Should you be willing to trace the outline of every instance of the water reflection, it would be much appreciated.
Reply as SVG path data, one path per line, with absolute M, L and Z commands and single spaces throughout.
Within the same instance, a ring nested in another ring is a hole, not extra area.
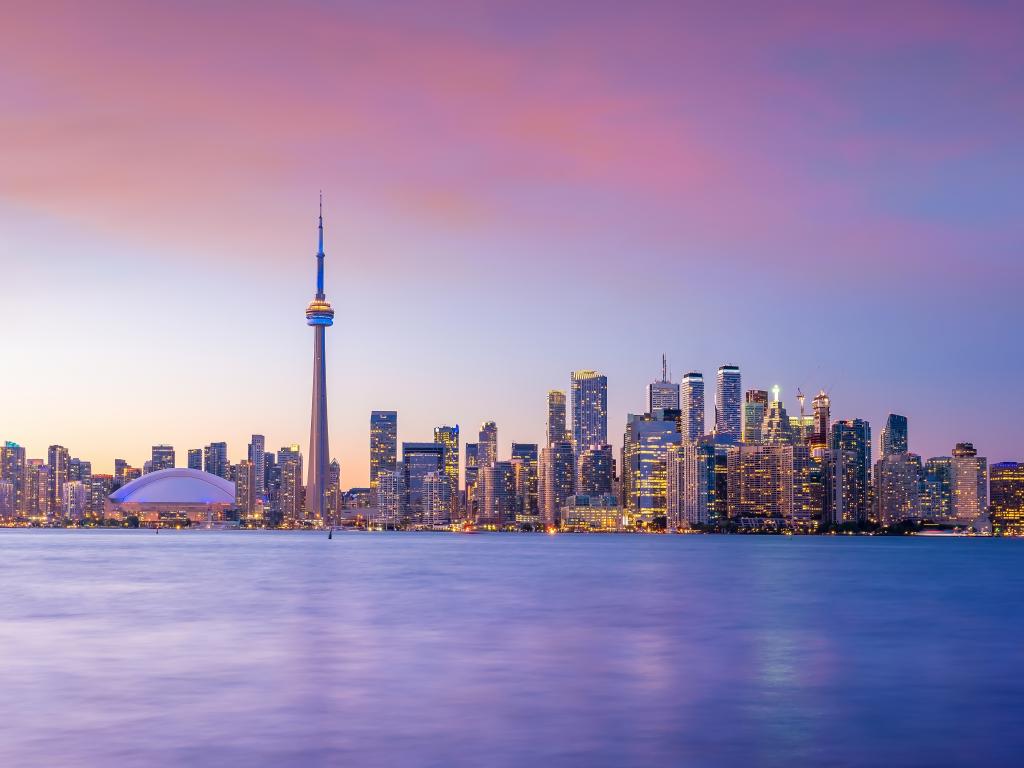
M 283 533 L 0 531 L 0 729 L 0 765 L 340 765 L 537 766 L 878 764 L 895 765 L 1014 764 L 1024 740 L 1015 724 L 1024 707 L 1021 543 L 1013 541 L 674 537 L 372 535 Z

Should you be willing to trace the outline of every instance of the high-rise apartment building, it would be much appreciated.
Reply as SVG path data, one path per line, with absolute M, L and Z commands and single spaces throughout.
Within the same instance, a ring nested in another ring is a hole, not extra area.
M 512 443 L 511 456 L 511 461 L 514 477 L 516 502 L 515 506 L 516 514 L 524 516 L 524 523 L 529 518 L 535 518 L 538 514 L 538 486 L 539 454 L 537 444 L 529 443 Z M 535 519 L 528 522 L 536 522 Z
M 212 442 L 203 449 L 203 470 L 208 473 L 221 477 L 225 479 L 230 479 L 230 464 L 228 458 L 228 451 L 226 442 Z
M 579 370 L 571 373 L 571 395 L 573 440 L 577 451 L 583 448 L 607 444 L 607 377 L 595 371 L 589 370 Z
M 478 437 L 477 462 L 479 467 L 484 467 L 492 465 L 498 460 L 497 435 L 497 427 L 495 421 L 485 421 L 481 426 Z
M 779 387 L 774 387 L 773 396 L 764 413 L 760 433 L 760 442 L 765 445 L 790 445 L 795 442 L 793 431 L 788 414 L 779 395 Z
M 923 519 L 935 522 L 944 522 L 953 520 L 952 489 L 952 457 L 947 456 L 929 458 L 924 467 L 921 502 L 921 513 Z
M 975 521 L 988 507 L 987 488 L 987 459 L 978 456 L 973 444 L 966 442 L 956 444 L 952 453 L 951 472 L 952 520 L 962 524 L 969 524 Z
M 423 489 L 422 514 L 419 523 L 426 526 L 440 526 L 447 525 L 451 520 L 451 489 L 450 480 L 444 471 L 433 471 L 426 474 L 423 480 Z
M 479 447 L 477 443 L 466 443 L 465 448 L 464 495 L 464 518 L 471 520 L 475 519 L 477 503 L 476 494 L 479 475 Z
M 576 493 L 580 495 L 595 496 L 602 496 L 612 493 L 614 462 L 611 445 L 585 447 L 577 452 L 577 470 Z
M 828 456 L 825 524 L 837 525 L 847 523 L 866 524 L 871 516 L 870 497 L 871 441 L 869 422 L 859 419 L 837 421 L 831 428 Z
M 435 472 L 444 477 L 444 446 L 433 442 L 402 442 L 403 491 L 404 497 L 402 519 L 417 523 L 422 523 L 425 515 L 424 496 L 424 485 L 427 474 Z
M 624 498 L 624 507 L 628 515 L 644 526 L 653 526 L 667 521 L 668 508 L 667 497 L 667 464 L 670 447 L 679 445 L 681 441 L 675 417 L 659 409 L 653 414 L 629 415 L 624 435 L 622 467 L 622 490 Z
M 823 389 L 812 399 L 813 417 L 813 427 L 811 439 L 812 447 L 826 448 L 828 444 L 830 432 L 830 398 Z
M 572 442 L 564 440 L 555 442 L 541 450 L 539 465 L 538 488 L 541 522 L 548 527 L 558 527 L 561 523 L 561 509 L 574 493 L 575 471 L 575 455 Z
M 875 511 L 873 517 L 881 526 L 893 526 L 906 521 L 921 519 L 921 490 L 923 483 L 923 469 L 919 455 L 905 451 L 891 452 L 892 443 L 887 443 L 884 435 L 881 443 L 883 454 L 875 463 L 873 474 Z
M 566 397 L 564 392 L 557 390 L 549 390 L 547 399 L 546 445 L 550 446 L 554 442 L 562 441 L 567 439 L 566 422 Z
M 384 528 L 394 528 L 400 523 L 403 492 L 402 487 L 402 473 L 397 470 L 380 469 L 377 475 L 376 500 L 379 516 L 378 520 Z
M 448 516 L 449 520 L 455 520 L 458 516 L 460 441 L 459 425 L 452 426 L 439 426 L 434 429 L 434 442 L 444 446 L 444 472 L 449 484 L 449 491 L 448 499 L 450 507 Z
M 398 411 L 376 410 L 371 412 L 370 421 L 370 487 L 375 487 L 379 473 L 383 471 L 394 471 L 397 460 Z
M 752 389 L 745 392 L 743 408 L 743 432 L 742 441 L 746 444 L 756 445 L 761 442 L 761 430 L 768 404 L 768 391 Z
M 516 515 L 515 506 L 515 477 L 512 463 L 508 461 L 497 461 L 480 469 L 479 482 L 480 490 L 479 494 L 478 523 L 483 526 L 500 530 L 514 524 Z
M 187 468 L 199 471 L 203 471 L 203 460 L 204 450 L 200 448 L 195 449 L 188 449 L 187 454 Z M 117 478 L 118 474 L 115 470 L 115 479 Z
M 742 433 L 742 394 L 740 369 L 734 365 L 723 365 L 718 368 L 716 383 L 715 408 L 715 438 L 718 443 L 728 445 L 735 445 L 741 441 Z
M 794 504 L 793 447 L 788 445 L 737 445 L 729 448 L 727 456 L 728 474 L 728 517 L 742 527 L 757 529 L 778 529 L 784 527 L 793 517 Z
M 681 387 L 681 407 L 682 439 L 689 441 L 697 440 L 703 437 L 705 433 L 705 395 L 703 375 L 698 372 L 689 372 L 683 377 Z
M 174 447 L 170 445 L 162 444 L 152 446 L 151 452 L 150 471 L 158 471 L 175 468 L 176 464 Z
M 266 490 L 266 450 L 265 438 L 263 435 L 253 434 L 249 443 L 247 453 L 247 460 L 253 465 L 254 483 L 253 490 L 256 495 L 262 495 Z
M 667 522 L 669 529 L 708 524 L 714 503 L 715 485 L 715 448 L 712 442 L 702 438 L 698 440 L 687 440 L 676 446 L 670 446 L 667 455 Z
M 880 435 L 880 451 L 883 458 L 891 454 L 904 453 L 908 451 L 908 422 L 905 416 L 890 413 Z
M 47 507 L 49 511 L 58 514 L 63 502 L 63 487 L 68 478 L 68 466 L 70 462 L 70 456 L 68 451 L 65 447 L 58 445 L 50 445 L 48 449 Z

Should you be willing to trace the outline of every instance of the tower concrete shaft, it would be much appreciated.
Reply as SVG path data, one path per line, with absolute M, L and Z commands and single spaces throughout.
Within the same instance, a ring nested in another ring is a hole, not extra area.
M 319 244 L 317 257 L 317 291 L 306 311 L 307 324 L 314 328 L 313 380 L 310 437 L 305 509 L 307 520 L 314 523 L 324 523 L 327 516 L 326 497 L 330 458 L 328 432 L 325 354 L 325 329 L 333 324 L 334 310 L 327 301 L 324 290 L 324 265 L 322 203 L 322 196 L 319 222 Z

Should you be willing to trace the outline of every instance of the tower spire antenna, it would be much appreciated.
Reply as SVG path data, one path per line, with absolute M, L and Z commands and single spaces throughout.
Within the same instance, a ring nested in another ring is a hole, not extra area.
M 320 190 L 319 201 L 318 232 L 317 272 L 317 298 L 323 299 L 325 297 L 324 288 L 324 258 L 323 239 L 322 190 Z
M 667 374 L 667 360 L 666 355 L 664 352 L 662 355 L 662 381 L 668 381 Z

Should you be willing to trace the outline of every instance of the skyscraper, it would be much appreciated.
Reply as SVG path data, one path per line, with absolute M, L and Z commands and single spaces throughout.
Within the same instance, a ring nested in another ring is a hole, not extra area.
M 1003 535 L 1024 536 L 1024 463 L 1014 462 L 1000 462 L 992 465 L 989 469 L 990 500 L 990 514 L 995 532 Z
M 527 517 L 535 517 L 538 513 L 538 465 L 539 457 L 537 444 L 512 443 L 511 458 L 515 482 L 516 504 L 516 512 Z
M 47 464 L 48 468 L 47 489 L 47 506 L 49 511 L 59 513 L 63 503 L 63 487 L 68 478 L 68 465 L 70 461 L 69 451 L 65 447 L 58 445 L 51 445 L 48 449 L 48 455 Z
M 466 443 L 465 448 L 465 461 L 464 484 L 465 491 L 464 508 L 464 517 L 469 520 L 475 519 L 476 509 L 476 492 L 479 475 L 479 445 L 475 443 Z
M 572 419 L 573 438 L 576 451 L 593 446 L 601 446 L 607 444 L 607 377 L 595 371 L 589 370 L 572 371 L 571 380 Z
M 196 448 L 198 449 L 188 449 L 187 456 L 187 468 L 199 471 L 203 471 L 203 449 Z M 117 473 L 115 470 L 115 481 L 117 477 Z
M 764 414 L 760 433 L 760 442 L 765 445 L 791 445 L 794 441 L 794 435 L 788 415 L 779 395 L 779 386 L 774 386 L 773 391 L 773 396 Z
M 742 527 L 760 529 L 777 529 L 788 523 L 792 519 L 794 486 L 793 467 L 793 447 L 788 445 L 741 445 L 728 448 L 727 462 L 728 468 L 728 516 Z
M 813 411 L 813 427 L 811 441 L 812 445 L 821 446 L 827 446 L 830 430 L 830 398 L 823 389 L 813 399 L 812 403 Z
M 761 429 L 768 403 L 768 391 L 753 389 L 745 392 L 743 410 L 743 428 L 742 441 L 746 444 L 758 444 L 762 441 Z
M 831 428 L 829 448 L 829 465 L 827 472 L 826 522 L 835 525 L 846 523 L 866 524 L 871 516 L 870 499 L 871 443 L 869 422 L 859 419 L 837 421 Z
M 716 442 L 727 445 L 734 445 L 740 442 L 742 434 L 741 404 L 742 394 L 740 369 L 734 365 L 723 365 L 718 368 L 716 384 L 715 409 L 715 436 Z
M 575 466 L 573 445 L 571 441 L 564 440 L 555 442 L 541 451 L 539 463 L 538 489 L 540 505 L 541 524 L 550 527 L 558 527 L 561 523 L 561 510 L 568 498 L 574 494 Z
M 208 473 L 221 477 L 225 479 L 229 479 L 230 467 L 226 442 L 212 442 L 203 449 L 203 470 Z
M 370 421 L 370 484 L 371 488 L 376 486 L 378 476 L 381 471 L 394 471 L 397 460 L 397 421 L 398 415 L 396 411 L 376 410 L 371 412 Z
M 690 441 L 697 440 L 704 436 L 705 430 L 705 399 L 703 375 L 698 372 L 689 372 L 683 377 L 681 391 L 682 431 L 682 439 Z
M 667 465 L 669 451 L 680 444 L 680 436 L 674 416 L 670 417 L 665 410 L 657 410 L 654 414 L 628 415 L 623 444 L 622 479 L 624 507 L 629 515 L 644 525 L 658 524 L 659 518 L 667 524 L 668 507 L 667 496 Z
M 317 281 L 315 297 L 306 309 L 307 324 L 314 327 L 313 379 L 310 436 L 305 507 L 307 518 L 317 522 L 324 522 L 328 469 L 330 458 L 328 428 L 325 358 L 325 330 L 333 324 L 334 310 L 327 301 L 324 290 L 324 265 L 322 203 L 322 196 L 318 224 Z
M 650 383 L 647 388 L 647 411 L 652 414 L 657 408 L 679 410 L 680 394 L 680 386 L 671 382 L 668 375 L 666 355 L 662 354 L 662 360 L 661 379 Z M 583 490 L 578 493 L 585 493 Z
M 158 471 L 166 469 L 172 469 L 176 466 L 175 453 L 173 446 L 162 444 L 152 446 L 151 453 L 151 471 Z
M 891 447 L 891 443 L 887 443 L 883 427 L 882 447 L 883 455 L 875 462 L 873 474 L 875 512 L 874 519 L 883 526 L 892 526 L 908 520 L 918 520 L 921 516 L 920 496 L 923 470 L 919 455 L 905 451 L 897 452 L 887 451 L 887 447 Z
M 426 474 L 423 480 L 422 524 L 428 526 L 437 526 L 446 525 L 451 520 L 451 488 L 449 479 L 443 471 L 434 471 Z
M 428 473 L 436 472 L 444 478 L 444 446 L 433 442 L 402 442 L 402 460 L 404 503 L 402 513 L 403 518 L 415 523 L 425 522 L 424 485 Z
M 905 416 L 894 414 L 889 414 L 886 422 L 881 431 L 880 442 L 881 458 L 893 454 L 904 453 L 908 451 L 908 422 Z
M 602 446 L 593 446 L 577 451 L 577 470 L 576 493 L 589 496 L 600 496 L 612 493 L 613 457 L 611 444 Z
M 477 454 L 477 465 L 480 467 L 486 467 L 491 465 L 497 461 L 497 427 L 495 421 L 487 421 L 482 424 L 479 432 Z
M 253 490 L 256 496 L 263 494 L 266 490 L 265 485 L 266 464 L 265 457 L 265 438 L 263 435 L 253 434 L 248 447 L 247 459 L 253 466 L 254 479 Z
M 951 474 L 952 516 L 955 521 L 962 524 L 970 524 L 985 511 L 988 504 L 987 491 L 987 460 L 983 457 L 979 457 L 972 443 L 967 442 L 956 444 L 952 453 Z
M 458 513 L 460 447 L 459 426 L 439 426 L 434 429 L 434 442 L 444 447 L 444 475 L 447 479 L 449 486 L 448 502 L 450 506 L 448 520 L 457 519 Z
M 515 481 L 513 465 L 508 461 L 496 461 L 480 469 L 479 482 L 480 491 L 479 496 L 478 523 L 482 525 L 500 530 L 515 523 Z
M 921 506 L 922 518 L 928 520 L 936 522 L 948 521 L 952 519 L 952 457 L 943 456 L 929 458 L 925 464 L 922 489 Z
M 710 518 L 715 494 L 715 448 L 711 441 L 702 438 L 694 441 L 684 441 L 681 445 L 669 447 L 667 457 L 667 484 L 668 528 L 707 524 Z
M 550 446 L 553 442 L 566 440 L 566 397 L 564 392 L 557 390 L 549 390 L 547 397 L 548 413 L 546 427 L 546 445 Z

